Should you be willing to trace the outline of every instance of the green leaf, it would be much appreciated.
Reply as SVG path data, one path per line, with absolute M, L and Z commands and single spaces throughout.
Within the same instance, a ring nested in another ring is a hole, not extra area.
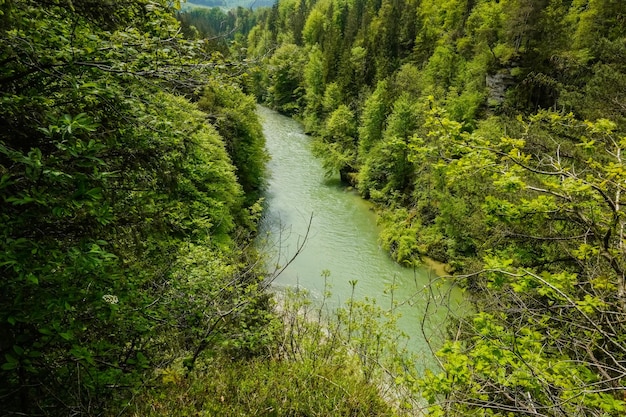
M 8 364 L 9 363 L 15 363 L 15 364 L 19 363 L 19 362 L 18 358 L 17 358 L 11 354 L 7 354 L 9 353 L 5 354 L 5 358 Z
M 0 189 L 5 188 L 10 185 L 13 184 L 13 181 L 9 180 L 11 179 L 11 175 L 9 174 L 5 174 L 0 177 Z
M 70 341 L 74 339 L 73 333 L 69 331 L 67 332 L 63 332 L 59 333 L 59 336 L 65 340 L 68 341 Z
M 18 368 L 19 364 L 19 363 L 10 362 L 8 363 L 4 363 L 1 367 L 2 370 L 12 370 Z
M 38 279 L 35 275 L 32 274 L 28 274 L 26 277 L 26 281 L 29 283 L 36 285 L 39 284 L 39 280 Z

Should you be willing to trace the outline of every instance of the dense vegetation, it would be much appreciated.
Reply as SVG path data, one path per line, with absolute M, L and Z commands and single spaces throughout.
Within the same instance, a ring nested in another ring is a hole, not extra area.
M 0 0 L 0 416 L 240 415 L 393 415 L 392 407 L 382 398 L 369 370 L 360 364 L 340 330 L 329 338 L 320 321 L 314 322 L 301 313 L 309 305 L 295 296 L 277 311 L 266 289 L 273 279 L 252 244 L 261 210 L 267 157 L 254 99 L 239 88 L 247 67 L 219 52 L 218 45 L 185 34 L 174 14 L 181 4 L 168 1 Z M 336 328 L 345 327 L 345 320 L 337 319 Z
M 263 10 L 192 9 L 173 16 L 179 4 L 170 1 L 0 0 L 0 335 L 0 410 L 6 415 L 396 415 L 426 406 L 431 416 L 622 416 L 626 411 L 626 278 L 623 150 L 626 146 L 626 4 L 613 0 L 287 0 Z M 271 280 L 250 244 L 261 210 L 265 155 L 254 102 L 244 91 L 285 113 L 302 119 L 330 173 L 339 174 L 380 209 L 381 243 L 400 264 L 415 265 L 424 254 L 448 264 L 456 282 L 466 289 L 474 308 L 449 326 L 449 340 L 438 353 L 441 369 L 416 377 L 393 332 L 393 318 L 370 303 L 352 302 L 327 320 L 305 300 L 286 298 L 277 313 L 264 289 Z
M 248 89 L 274 108 L 301 119 L 315 139 L 315 148 L 332 174 L 338 173 L 364 196 L 378 204 L 382 228 L 381 242 L 398 262 L 413 266 L 424 254 L 447 263 L 474 302 L 475 313 L 458 320 L 450 331 L 450 340 L 440 352 L 441 372 L 428 374 L 417 383 L 433 415 L 622 416 L 626 411 L 626 254 L 624 250 L 624 197 L 626 174 L 622 155 L 626 144 L 626 2 L 608 0 L 280 0 L 247 35 L 248 60 L 264 59 L 262 66 L 248 78 Z
M 72 2 L 2 1 L 0 24 L 2 40 L 0 79 L 2 105 L 0 109 L 0 247 L 0 354 L 2 358 L 0 394 L 1 414 L 40 415 L 93 415 L 117 407 L 151 378 L 155 368 L 167 367 L 179 355 L 187 355 L 186 364 L 190 369 L 203 352 L 229 347 L 243 356 L 254 353 L 264 332 L 267 298 L 255 290 L 263 277 L 248 265 L 245 245 L 254 229 L 258 194 L 263 185 L 265 152 L 254 101 L 224 80 L 200 90 L 209 77 L 219 77 L 201 44 L 182 40 L 168 2 Z M 196 105 L 182 96 L 198 90 L 203 100 Z M 204 112 L 215 112 L 221 119 L 211 127 Z
M 183 9 L 204 8 L 218 8 L 227 9 L 243 7 L 249 9 L 256 9 L 262 7 L 270 7 L 276 2 L 273 0 L 192 0 L 194 1 L 189 1 L 182 4 Z
M 212 50 L 226 56 L 231 56 L 237 59 L 244 59 L 240 55 L 246 35 L 258 22 L 258 18 L 261 12 L 256 12 L 240 7 L 227 11 L 219 7 L 205 8 L 194 7 L 194 8 L 181 10 L 177 14 L 185 38 L 192 38 L 203 39 L 205 43 L 209 44 Z

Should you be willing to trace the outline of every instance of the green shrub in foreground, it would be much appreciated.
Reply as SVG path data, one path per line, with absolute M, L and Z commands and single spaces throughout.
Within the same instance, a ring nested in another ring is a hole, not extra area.
M 159 389 L 150 393 L 148 398 L 134 409 L 133 416 L 335 416 L 394 416 L 390 406 L 381 399 L 374 384 L 365 383 L 350 366 L 328 363 L 319 364 L 313 368 L 310 363 L 285 359 L 257 359 L 232 362 L 225 358 L 207 362 L 203 367 L 184 377 L 182 371 L 170 370 L 163 372 Z
M 305 292 L 295 291 L 280 295 L 274 325 L 275 335 L 266 346 L 267 355 L 243 358 L 232 350 L 223 350 L 210 357 L 202 355 L 190 373 L 179 363 L 159 371 L 155 377 L 156 387 L 139 394 L 130 410 L 133 416 L 393 416 L 414 412 L 416 404 L 413 393 L 403 381 L 412 381 L 414 375 L 407 370 L 414 359 L 407 356 L 402 349 L 403 335 L 399 335 L 395 326 L 395 316 L 379 307 L 373 300 L 358 301 L 351 299 L 344 308 L 326 309 L 325 298 L 320 305 L 311 301 Z

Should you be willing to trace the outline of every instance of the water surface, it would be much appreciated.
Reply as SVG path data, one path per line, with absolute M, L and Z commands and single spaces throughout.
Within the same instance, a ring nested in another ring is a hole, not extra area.
M 338 178 L 326 178 L 320 161 L 311 154 L 311 138 L 304 134 L 301 125 L 294 120 L 260 106 L 258 112 L 261 119 L 271 160 L 268 164 L 271 176 L 266 196 L 267 208 L 262 228 L 271 235 L 269 241 L 273 243 L 263 249 L 272 252 L 274 264 L 285 266 L 298 251 L 297 256 L 275 280 L 275 288 L 300 287 L 308 289 L 314 298 L 321 298 L 326 284 L 330 284 L 332 295 L 329 301 L 335 305 L 340 305 L 350 299 L 353 290 L 351 282 L 357 281 L 354 290 L 355 299 L 374 298 L 378 305 L 387 308 L 392 304 L 390 288 L 394 286 L 393 299 L 402 303 L 400 310 L 402 317 L 398 324 L 410 337 L 410 350 L 430 355 L 421 327 L 427 295 L 426 287 L 435 276 L 433 271 L 425 267 L 414 269 L 400 267 L 378 244 L 378 229 L 375 215 L 369 203 L 341 184 Z M 324 279 L 325 270 L 331 275 Z

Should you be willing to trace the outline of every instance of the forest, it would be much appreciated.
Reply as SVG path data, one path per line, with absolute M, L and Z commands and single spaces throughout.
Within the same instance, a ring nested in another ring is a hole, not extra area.
M 0 416 L 242 415 L 295 416 L 623 416 L 626 412 L 626 270 L 624 197 L 626 173 L 621 150 L 626 147 L 626 2 L 611 0 L 281 0 L 267 8 L 182 8 L 184 2 L 165 0 L 0 0 Z M 439 368 L 416 375 L 411 358 L 399 349 L 392 328 L 374 319 L 386 315 L 373 305 L 355 303 L 324 321 L 307 299 L 295 294 L 278 308 L 268 289 L 273 276 L 253 242 L 263 210 L 267 157 L 256 101 L 300 120 L 313 138 L 313 147 L 330 175 L 336 174 L 376 206 L 381 229 L 380 244 L 399 263 L 412 268 L 427 257 L 447 264 L 446 281 L 464 289 L 472 309 L 448 323 L 447 339 L 436 355 Z
M 268 157 L 254 98 L 242 89 L 250 65 L 210 40 L 186 32 L 176 16 L 182 11 L 179 1 L 157 0 L 0 0 L 0 416 L 29 416 L 354 415 L 392 415 L 393 407 L 383 400 L 371 376 L 354 377 L 363 369 L 340 337 L 327 338 L 320 323 L 302 316 L 309 303 L 299 294 L 285 301 L 279 311 L 268 289 L 275 275 L 253 244 L 262 212 Z
M 448 341 L 438 353 L 442 372 L 427 373 L 418 383 L 431 415 L 618 416 L 625 413 L 625 378 L 626 272 L 624 192 L 626 175 L 622 152 L 626 144 L 626 2 L 607 0 L 281 0 L 264 14 L 247 36 L 247 58 L 261 60 L 258 70 L 247 79 L 247 90 L 272 107 L 299 119 L 314 138 L 314 147 L 330 174 L 339 172 L 343 180 L 377 205 L 381 228 L 380 243 L 400 263 L 411 266 L 429 257 L 447 264 L 451 279 L 471 297 L 474 312 L 450 325 Z
M 273 107 L 302 119 L 309 132 L 318 138 L 317 146 L 331 173 L 337 171 L 365 197 L 387 208 L 389 231 L 381 238 L 398 262 L 409 262 L 422 253 L 451 264 L 454 270 L 476 271 L 470 264 L 482 256 L 481 245 L 495 249 L 496 245 L 480 243 L 499 228 L 487 229 L 487 212 L 482 209 L 487 195 L 516 204 L 509 191 L 530 191 L 516 196 L 528 199 L 559 197 L 558 190 L 528 190 L 523 176 L 534 173 L 557 177 L 567 174 L 574 182 L 581 178 L 580 171 L 620 161 L 619 142 L 626 107 L 624 103 L 624 7 L 617 1 L 517 1 L 315 2 L 281 2 L 248 35 L 248 53 L 261 56 L 274 47 L 271 57 L 248 88 Z M 455 178 L 464 166 L 473 166 L 477 184 Z M 617 203 L 616 189 L 598 190 Z M 467 223 L 473 230 L 452 230 L 454 224 Z M 489 190 L 482 186 L 486 178 L 496 180 Z M 610 177 L 612 185 L 619 185 L 618 177 Z M 620 207 L 608 204 L 616 216 Z M 519 140 L 507 144 L 503 137 Z M 606 179 L 607 172 L 593 176 Z M 477 154 L 477 145 L 486 148 Z

